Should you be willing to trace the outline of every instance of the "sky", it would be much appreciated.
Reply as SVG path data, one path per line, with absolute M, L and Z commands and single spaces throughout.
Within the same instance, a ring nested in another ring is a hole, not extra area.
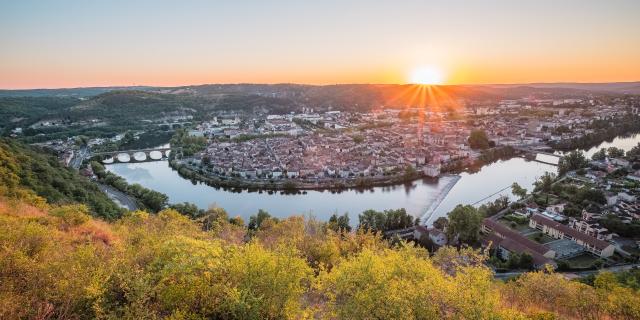
M 439 81 L 445 84 L 525 83 L 536 82 L 605 82 L 640 81 L 640 0 L 552 0 L 395 1 L 379 0 L 374 1 L 324 0 L 320 1 L 250 0 L 222 1 L 108 0 L 0 0 L 0 89 L 143 85 L 170 86 L 213 83 L 296 83 L 319 84 L 354 83 L 413 83 L 416 70 L 426 70 L 427 74 L 437 73 Z

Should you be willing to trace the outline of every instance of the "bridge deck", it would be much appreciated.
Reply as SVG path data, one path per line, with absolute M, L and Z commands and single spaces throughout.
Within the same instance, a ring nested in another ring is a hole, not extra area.
M 169 147 L 170 148 L 150 148 L 146 149 L 128 150 L 122 150 L 114 151 L 102 152 L 92 153 L 93 156 L 108 155 L 129 154 L 134 154 L 138 152 L 143 152 L 145 153 L 155 151 L 163 152 L 171 150 L 177 150 L 177 148 L 173 148 Z

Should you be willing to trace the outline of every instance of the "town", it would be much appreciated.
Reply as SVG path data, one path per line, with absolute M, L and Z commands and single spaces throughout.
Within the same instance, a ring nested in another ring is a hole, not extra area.
M 635 96 L 610 97 L 587 95 L 579 98 L 546 99 L 529 97 L 505 100 L 459 99 L 439 107 L 432 106 L 395 108 L 379 107 L 367 112 L 303 106 L 296 110 L 277 113 L 224 110 L 206 113 L 175 112 L 141 120 L 145 127 L 121 132 L 109 137 L 89 137 L 75 136 L 33 143 L 38 146 L 54 150 L 64 165 L 80 169 L 82 174 L 100 181 L 101 189 L 135 209 L 135 199 L 125 194 L 127 189 L 101 178 L 106 173 L 96 173 L 89 160 L 98 161 L 105 164 L 165 160 L 183 176 L 212 185 L 238 189 L 294 192 L 311 189 L 341 190 L 407 183 L 422 178 L 432 179 L 477 170 L 484 165 L 503 159 L 520 157 L 557 166 L 558 172 L 540 177 L 533 190 L 515 190 L 521 197 L 513 202 L 502 197 L 492 203 L 466 209 L 480 218 L 466 220 L 464 228 L 470 228 L 470 233 L 450 222 L 457 215 L 452 213 L 429 224 L 423 222 L 395 225 L 396 229 L 378 228 L 390 239 L 397 237 L 414 241 L 434 251 L 445 245 L 468 245 L 487 248 L 491 253 L 491 265 L 498 271 L 553 268 L 563 271 L 577 271 L 597 267 L 633 266 L 640 252 L 637 236 L 640 232 L 640 205 L 638 187 L 640 183 L 640 146 L 626 151 L 615 148 L 603 149 L 587 158 L 579 151 L 615 137 L 640 131 L 640 103 Z M 44 119 L 30 126 L 34 128 L 69 126 L 68 120 Z M 104 122 L 98 117 L 75 125 L 89 127 Z M 16 138 L 22 138 L 24 130 L 16 127 L 11 134 Z M 166 140 L 153 140 L 163 135 Z
M 193 155 L 177 154 L 172 165 L 176 168 L 185 168 L 214 183 L 234 187 L 247 187 L 273 189 L 309 189 L 363 187 L 396 183 L 421 177 L 437 177 L 444 173 L 454 173 L 482 162 L 489 162 L 519 154 L 535 157 L 537 153 L 561 150 L 585 137 L 601 135 L 610 130 L 609 123 L 628 121 L 638 117 L 639 107 L 633 98 L 613 100 L 609 106 L 592 99 L 535 99 L 503 100 L 492 106 L 464 106 L 464 102 L 458 108 L 439 111 L 428 111 L 423 108 L 385 109 L 366 113 L 338 111 L 315 112 L 307 107 L 300 113 L 241 116 L 236 114 L 218 117 L 198 124 L 188 132 L 189 136 L 206 138 L 207 147 Z M 605 126 L 599 126 L 599 121 L 605 122 Z
M 571 158 L 572 167 L 558 168 L 567 171 L 560 175 L 549 173 L 539 179 L 530 193 L 514 184 L 513 192 L 521 198 L 511 203 L 505 199 L 498 199 L 495 203 L 499 208 L 488 209 L 484 206 L 477 210 L 480 216 L 477 220 L 477 234 L 482 246 L 492 251 L 492 263 L 497 270 L 557 268 L 562 271 L 578 271 L 596 268 L 621 266 L 630 267 L 629 262 L 637 262 L 640 246 L 637 235 L 640 230 L 640 144 L 626 152 L 614 147 L 597 151 L 590 160 L 577 151 L 567 156 Z M 412 238 L 436 247 L 461 242 L 459 231 L 447 230 L 450 223 L 445 217 L 432 227 L 416 226 L 412 234 L 404 231 L 406 238 Z M 466 238 L 463 242 L 473 243 L 474 238 Z M 461 207 L 454 210 L 463 211 Z

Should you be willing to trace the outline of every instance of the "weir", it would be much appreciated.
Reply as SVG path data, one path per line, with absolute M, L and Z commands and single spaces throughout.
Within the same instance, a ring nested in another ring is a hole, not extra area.
M 535 156 L 535 161 L 543 163 L 557 166 L 561 157 L 557 155 L 548 153 L 538 152 Z
M 453 178 L 438 195 L 436 198 L 427 209 L 425 213 L 421 216 L 421 220 L 420 220 L 423 225 L 427 225 L 433 214 L 438 208 L 444 199 L 455 185 L 462 177 L 458 175 L 452 175 Z

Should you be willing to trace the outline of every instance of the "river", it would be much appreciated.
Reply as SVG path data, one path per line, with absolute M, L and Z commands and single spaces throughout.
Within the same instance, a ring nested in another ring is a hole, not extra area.
M 327 220 L 331 214 L 349 212 L 352 226 L 357 224 L 358 214 L 367 209 L 383 210 L 388 209 L 405 208 L 407 212 L 417 217 L 423 217 L 427 211 L 432 212 L 426 222 L 430 225 L 437 217 L 444 216 L 458 204 L 480 204 L 497 199 L 502 194 L 514 199 L 509 188 L 495 195 L 493 194 L 515 182 L 531 191 L 533 182 L 547 171 L 556 172 L 556 167 L 549 164 L 517 158 L 501 161 L 485 166 L 475 173 L 463 173 L 458 176 L 445 176 L 435 179 L 418 180 L 408 184 L 388 187 L 378 187 L 365 191 L 350 190 L 339 193 L 309 191 L 305 194 L 288 195 L 279 193 L 274 194 L 251 192 L 236 193 L 219 189 L 198 183 L 194 184 L 190 181 L 181 177 L 169 167 L 167 161 L 161 161 L 137 163 L 122 163 L 105 165 L 107 169 L 123 177 L 130 183 L 138 183 L 146 187 L 167 194 L 171 203 L 190 202 L 202 208 L 217 206 L 224 208 L 232 216 L 239 215 L 246 220 L 260 209 L 266 210 L 274 216 L 282 218 L 292 215 L 312 215 L 322 220 Z M 627 137 L 619 137 L 610 142 L 605 142 L 585 152 L 589 156 L 602 147 L 613 146 L 628 150 L 640 142 L 640 134 Z M 437 206 L 433 202 L 440 202 Z

